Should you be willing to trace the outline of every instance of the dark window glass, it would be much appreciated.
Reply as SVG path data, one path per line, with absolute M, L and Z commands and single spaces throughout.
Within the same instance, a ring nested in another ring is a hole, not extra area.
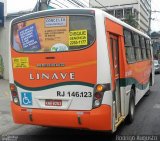
M 114 16 L 114 10 L 108 10 L 107 12 L 112 15 Z
M 134 35 L 134 41 L 135 47 L 140 47 L 140 42 L 139 35 L 135 34 Z
M 140 40 L 139 35 L 135 34 L 134 35 L 134 39 L 135 53 L 135 57 L 137 61 L 141 61 L 142 60 L 142 56 L 141 53 L 142 55 L 140 45 Z
M 124 34 L 125 42 L 125 46 L 132 46 L 133 45 L 132 42 L 132 36 L 130 31 L 124 30 Z
M 128 9 L 124 9 L 124 17 L 129 17 L 127 16 L 132 15 L 132 8 L 126 8 Z
M 146 49 L 142 48 L 142 56 L 144 60 L 147 59 L 146 53 Z
M 144 37 L 139 38 L 141 39 L 141 45 L 142 53 L 142 57 L 144 60 L 147 59 L 146 50 L 145 41 Z
M 142 55 L 141 48 L 135 48 L 136 59 L 137 61 L 141 61 L 142 59 Z
M 134 47 L 132 41 L 132 33 L 130 31 L 126 30 L 124 30 L 124 35 L 125 43 L 126 55 L 127 61 L 128 63 L 132 63 L 135 62 L 135 58 Z
M 86 29 L 87 31 L 87 36 L 88 42 L 87 40 L 87 45 L 78 45 L 70 47 L 70 50 L 75 50 L 85 48 L 93 43 L 95 39 L 95 22 L 93 17 L 87 16 L 70 16 L 70 23 L 69 21 L 70 29 L 68 30 L 73 31 L 75 31 L 83 29 Z
M 144 37 L 141 37 L 141 48 L 145 48 L 145 42 Z
M 146 43 L 147 53 L 147 57 L 148 59 L 151 58 L 151 54 L 150 45 L 150 40 L 146 39 Z
M 134 51 L 134 47 L 127 47 L 126 50 L 126 55 L 128 63 L 132 63 L 135 62 L 135 56 Z
M 115 11 L 115 16 L 118 18 L 123 18 L 123 10 L 121 9 Z
M 147 57 L 148 59 L 151 58 L 151 53 L 150 49 L 147 49 Z
M 146 39 L 146 48 L 149 49 L 150 49 L 150 40 Z

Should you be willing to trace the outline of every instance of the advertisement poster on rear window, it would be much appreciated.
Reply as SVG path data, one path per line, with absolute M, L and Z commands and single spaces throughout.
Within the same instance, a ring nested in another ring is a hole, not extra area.
M 12 26 L 13 33 L 12 44 L 13 48 L 17 51 L 28 52 L 56 52 L 67 51 L 75 49 L 79 49 L 87 46 L 94 40 L 93 31 L 93 23 L 91 19 L 90 21 L 90 18 L 83 16 L 79 16 L 77 19 L 77 16 L 55 16 L 53 17 L 47 17 L 28 20 L 24 21 L 25 22 L 20 22 Z

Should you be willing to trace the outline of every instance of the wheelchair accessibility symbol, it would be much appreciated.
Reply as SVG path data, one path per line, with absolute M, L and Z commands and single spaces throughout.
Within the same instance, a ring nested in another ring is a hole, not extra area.
M 32 93 L 30 92 L 23 92 L 22 91 L 21 96 L 22 105 L 32 105 Z

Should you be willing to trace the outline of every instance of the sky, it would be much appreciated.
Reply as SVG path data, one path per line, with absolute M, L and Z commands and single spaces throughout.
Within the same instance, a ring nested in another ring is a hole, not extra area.
M 38 0 L 7 0 L 7 13 L 9 13 L 21 11 L 33 9 L 33 8 L 35 5 L 37 1 Z
M 7 0 L 7 13 L 18 12 L 18 11 L 29 10 L 33 9 L 37 1 L 38 0 Z M 154 31 L 160 31 L 160 12 L 152 12 L 151 30 Z M 158 0 L 152 0 L 152 11 L 160 11 L 160 3 L 159 5 L 160 1 Z M 63 1 L 61 0 L 57 0 L 61 2 Z M 86 2 L 89 0 L 84 0 Z M 82 1 L 84 1 L 82 0 L 80 0 Z
M 160 0 L 152 0 L 152 6 L 151 4 L 152 8 L 152 11 L 159 11 L 159 12 L 152 12 L 152 17 L 151 26 L 151 30 L 154 31 L 160 31 L 160 5 Z

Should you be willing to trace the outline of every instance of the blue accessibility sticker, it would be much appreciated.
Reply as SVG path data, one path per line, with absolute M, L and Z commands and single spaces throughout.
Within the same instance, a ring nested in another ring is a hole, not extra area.
M 27 106 L 32 105 L 32 93 L 30 92 L 21 92 L 21 97 L 22 105 L 29 105 Z

